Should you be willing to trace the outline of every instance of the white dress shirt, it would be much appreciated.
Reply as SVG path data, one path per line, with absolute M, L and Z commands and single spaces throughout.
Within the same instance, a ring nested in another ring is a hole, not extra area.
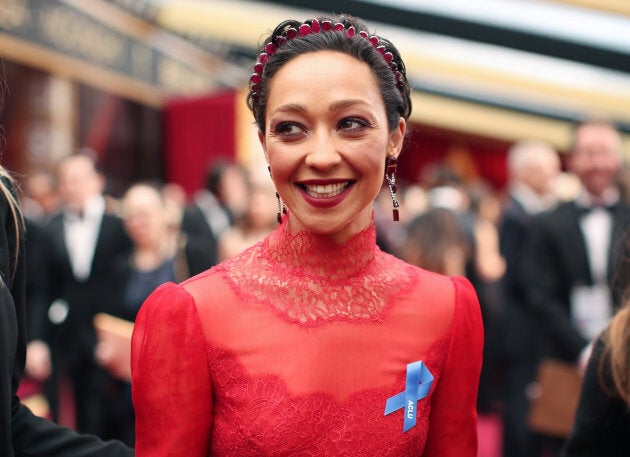
M 88 200 L 85 205 L 82 216 L 68 210 L 64 211 L 64 235 L 70 261 L 74 275 L 77 280 L 84 281 L 90 276 L 91 268 L 102 219 L 105 209 L 105 200 L 101 195 L 97 195 Z
M 607 275 L 608 261 L 611 239 L 613 218 L 611 212 L 604 206 L 610 206 L 616 204 L 619 199 L 619 195 L 618 191 L 612 189 L 603 195 L 599 202 L 600 206 L 595 206 L 593 203 L 594 198 L 588 194 L 583 190 L 577 198 L 576 201 L 578 205 L 587 208 L 592 208 L 589 212 L 581 217 L 580 222 L 580 226 L 584 236 L 593 282 L 607 282 Z
M 584 237 L 587 255 L 593 284 L 589 286 L 585 285 L 578 285 L 572 289 L 571 306 L 571 312 L 573 321 L 584 337 L 592 340 L 606 327 L 612 315 L 612 307 L 607 279 L 608 275 L 608 263 L 612 233 L 613 217 L 610 211 L 605 207 L 616 204 L 619 199 L 619 192 L 612 190 L 605 193 L 598 203 L 594 204 L 595 199 L 583 190 L 576 200 L 577 206 L 591 209 L 580 218 L 580 227 Z

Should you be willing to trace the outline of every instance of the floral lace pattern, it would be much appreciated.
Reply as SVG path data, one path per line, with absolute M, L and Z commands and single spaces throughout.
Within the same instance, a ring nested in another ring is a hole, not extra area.
M 319 457 L 323 456 L 392 457 L 416 456 L 421 455 L 427 438 L 429 413 L 431 409 L 431 396 L 418 402 L 418 424 L 407 432 L 403 433 L 403 410 L 384 416 L 385 400 L 404 387 L 404 376 L 399 381 L 396 388 L 370 389 L 354 393 L 345 402 L 339 402 L 331 395 L 322 392 L 293 396 L 281 379 L 273 375 L 249 376 L 230 350 L 210 344 L 208 348 L 210 370 L 215 393 L 212 447 L 211 455 L 266 456 L 290 456 Z M 434 344 L 427 359 L 427 364 L 436 375 L 436 385 L 444 363 L 448 340 L 443 338 Z
M 264 241 L 236 257 L 181 284 L 168 283 L 159 287 L 142 306 L 135 324 L 132 345 L 133 400 L 136 413 L 136 456 L 143 457 L 237 456 L 241 457 L 390 456 L 473 457 L 477 450 L 475 405 L 483 344 L 481 313 L 471 284 L 463 278 L 445 278 L 409 265 L 377 249 L 374 225 L 338 246 L 326 238 L 302 233 L 286 233 L 282 225 Z M 386 400 L 405 390 L 406 364 L 422 359 L 435 378 L 428 396 L 417 402 L 417 424 L 405 433 L 403 408 L 384 416 Z
M 216 267 L 242 299 L 269 305 L 290 321 L 307 326 L 315 326 L 331 321 L 381 321 L 394 298 L 408 291 L 415 283 L 413 267 L 390 255 L 381 251 L 376 244 L 376 233 L 374 225 L 356 234 L 346 244 L 340 245 L 325 237 L 306 232 L 286 233 L 286 221 L 265 240 Z

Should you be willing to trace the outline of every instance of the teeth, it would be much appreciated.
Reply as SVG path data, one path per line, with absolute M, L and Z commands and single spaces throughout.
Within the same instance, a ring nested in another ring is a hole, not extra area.
M 324 198 L 333 197 L 339 194 L 347 187 L 348 183 L 341 183 L 321 185 L 313 185 L 305 186 L 306 192 L 311 196 L 319 198 Z

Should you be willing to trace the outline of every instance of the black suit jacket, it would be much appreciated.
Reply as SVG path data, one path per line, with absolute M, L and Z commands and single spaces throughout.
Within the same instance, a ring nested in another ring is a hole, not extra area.
M 194 244 L 207 252 L 206 256 L 211 259 L 212 266 L 217 263 L 218 255 L 218 241 L 216 236 L 212 231 L 202 211 L 196 204 L 192 203 L 186 207 L 182 219 L 181 230 L 186 236 L 190 244 Z
M 525 282 L 524 292 L 527 304 L 537 315 L 545 355 L 574 362 L 588 342 L 570 322 L 570 296 L 572 288 L 579 285 L 593 285 L 593 280 L 591 275 L 585 242 L 579 223 L 581 212 L 575 202 L 568 202 L 560 205 L 553 211 L 537 216 L 529 226 L 521 273 Z M 622 235 L 630 224 L 630 207 L 620 203 L 612 210 L 613 222 L 610 246 L 608 272 L 609 280 L 613 277 L 619 258 Z
M 63 215 L 57 213 L 44 228 L 41 239 L 41 277 L 37 301 L 38 312 L 47 314 L 48 308 L 53 301 L 61 299 L 67 303 L 69 311 L 66 320 L 59 324 L 54 324 L 47 320 L 48 328 L 36 330 L 39 334 L 45 334 L 65 361 L 91 360 L 96 342 L 92 319 L 96 313 L 110 311 L 115 305 L 112 292 L 119 286 L 115 281 L 113 260 L 119 256 L 129 253 L 132 245 L 119 218 L 108 214 L 103 215 L 94 253 L 90 275 L 86 280 L 78 280 L 74 277 L 65 241 Z
M 133 456 L 133 451 L 118 442 L 105 443 L 92 436 L 81 436 L 68 429 L 60 427 L 50 421 L 33 415 L 20 401 L 16 394 L 24 368 L 26 340 L 25 303 L 25 265 L 23 257 L 23 237 L 19 251 L 19 262 L 14 266 L 13 257 L 16 251 L 15 238 L 15 226 L 6 198 L 0 192 L 0 274 L 2 281 L 0 288 L 0 373 L 0 454 L 4 457 L 22 456 L 41 457 L 80 457 L 97 456 L 106 457 Z
M 533 361 L 537 360 L 540 348 L 536 337 L 537 327 L 535 317 L 524 301 L 525 295 L 525 287 L 520 268 L 522 259 L 527 231 L 533 216 L 527 212 L 521 203 L 516 199 L 510 197 L 503 209 L 501 222 L 499 226 L 499 235 L 500 251 L 506 262 L 506 270 L 500 282 L 501 321 L 501 350 L 508 360 Z
M 214 266 L 216 259 L 213 253 L 208 252 L 204 243 L 195 243 L 183 236 L 182 242 L 179 247 L 174 263 L 175 272 L 174 282 L 181 282 L 206 270 Z M 135 321 L 137 313 L 140 309 L 131 309 L 125 306 L 124 299 L 132 274 L 132 268 L 129 255 L 119 256 L 114 263 L 117 288 L 113 292 L 112 297 L 115 301 L 116 307 L 109 310 L 108 312 L 116 316 L 129 321 Z

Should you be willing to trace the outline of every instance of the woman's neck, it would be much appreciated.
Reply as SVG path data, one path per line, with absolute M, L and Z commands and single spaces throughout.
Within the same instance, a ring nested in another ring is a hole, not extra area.
M 367 209 L 354 218 L 346 223 L 346 225 L 332 230 L 323 224 L 321 224 L 314 230 L 306 226 L 296 217 L 290 214 L 284 217 L 286 233 L 306 232 L 316 236 L 322 236 L 339 245 L 345 244 L 348 240 L 367 229 L 373 225 L 373 210 Z

